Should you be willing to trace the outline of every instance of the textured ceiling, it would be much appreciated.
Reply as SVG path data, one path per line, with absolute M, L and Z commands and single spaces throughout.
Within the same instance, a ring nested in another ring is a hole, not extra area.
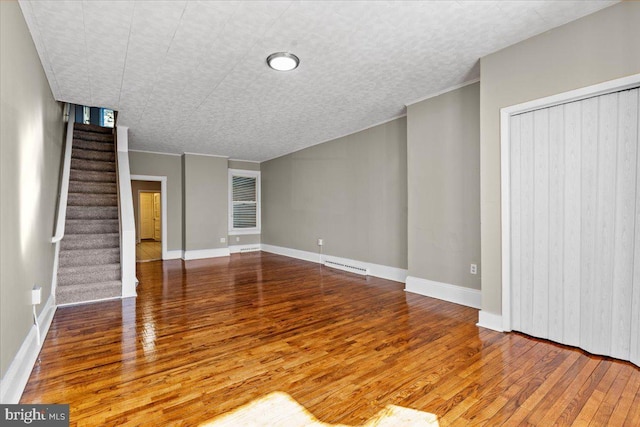
M 398 2 L 364 1 L 19 1 L 56 100 L 119 110 L 119 124 L 129 126 L 131 149 L 175 153 L 187 152 L 228 156 L 234 159 L 263 161 L 360 130 L 405 114 L 405 105 L 433 94 L 478 78 L 480 57 L 615 3 L 610 1 L 420 1 Z M 276 72 L 266 67 L 265 58 L 275 51 L 293 51 L 302 61 L 293 72 Z

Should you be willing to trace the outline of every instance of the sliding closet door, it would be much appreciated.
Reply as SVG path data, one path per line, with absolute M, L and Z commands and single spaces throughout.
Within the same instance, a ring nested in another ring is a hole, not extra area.
M 580 347 L 592 353 L 608 355 L 640 364 L 640 174 L 638 170 L 640 152 L 638 148 L 639 92 L 636 88 L 512 116 L 510 120 L 511 310 L 512 329 L 558 342 Z

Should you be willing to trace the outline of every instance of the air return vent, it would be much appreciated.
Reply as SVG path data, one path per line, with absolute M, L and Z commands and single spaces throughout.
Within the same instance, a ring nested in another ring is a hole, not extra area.
M 329 259 L 327 259 L 323 262 L 325 266 L 337 269 L 356 274 L 368 276 L 369 272 L 368 268 L 351 263 L 347 263 Z

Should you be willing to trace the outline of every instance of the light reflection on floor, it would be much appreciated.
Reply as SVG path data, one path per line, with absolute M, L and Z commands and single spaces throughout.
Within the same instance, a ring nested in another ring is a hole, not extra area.
M 341 424 L 330 424 L 322 422 L 316 418 L 303 406 L 286 393 L 282 392 L 273 392 L 236 409 L 209 422 L 201 424 L 202 427 L 232 427 L 241 426 L 264 427 L 282 426 L 293 427 L 349 427 Z M 359 427 L 439 427 L 438 419 L 436 415 L 430 413 L 393 405 L 388 405 Z

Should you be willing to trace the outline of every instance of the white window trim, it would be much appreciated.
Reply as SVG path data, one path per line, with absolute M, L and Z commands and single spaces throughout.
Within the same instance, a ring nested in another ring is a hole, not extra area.
M 228 169 L 228 221 L 229 235 L 238 235 L 261 234 L 261 176 L 260 171 L 245 170 L 237 169 Z M 233 229 L 233 198 L 232 177 L 235 176 L 250 177 L 256 179 L 256 227 L 251 228 Z

